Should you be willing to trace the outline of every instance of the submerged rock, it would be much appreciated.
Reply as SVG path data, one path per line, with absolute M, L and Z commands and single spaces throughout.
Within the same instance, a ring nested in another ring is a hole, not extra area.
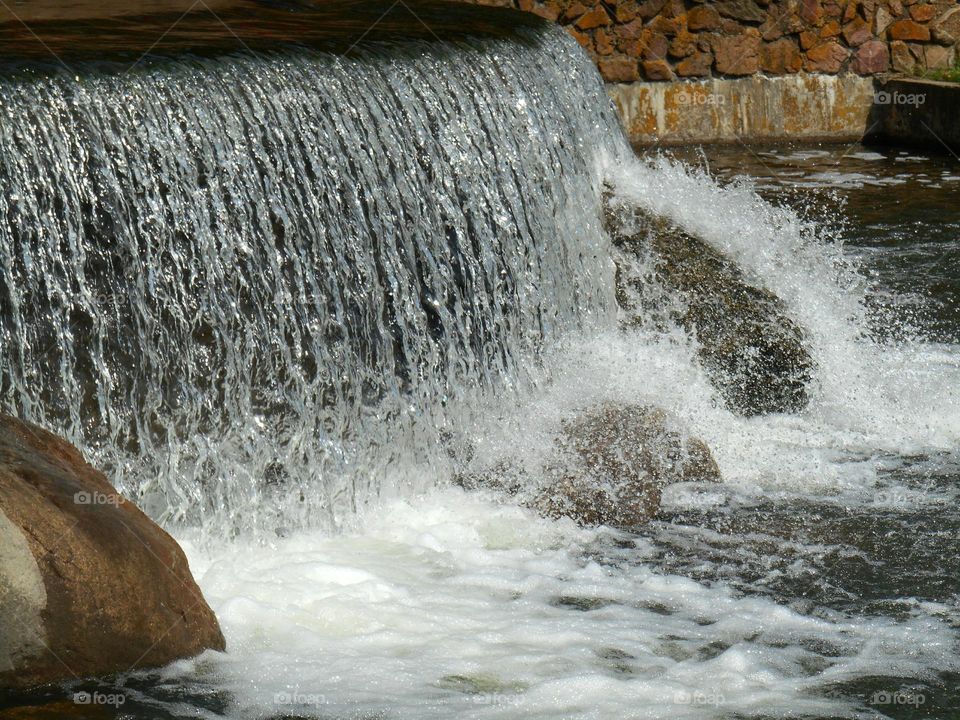
M 698 337 L 698 357 L 728 409 L 744 416 L 801 411 L 808 403 L 808 386 L 812 379 L 813 361 L 805 345 L 803 330 L 789 317 L 782 301 L 770 291 L 748 284 L 738 266 L 701 240 L 687 233 L 663 218 L 654 217 L 636 208 L 607 206 L 607 228 L 621 255 L 617 263 L 617 297 L 622 309 L 632 315 L 632 323 L 675 321 Z M 645 276 L 635 269 L 646 260 L 653 270 Z M 671 307 L 668 298 L 680 294 L 682 302 Z
M 615 405 L 608 402 L 562 423 L 551 456 L 542 467 L 531 470 L 519 463 L 503 459 L 486 468 L 461 470 L 453 482 L 468 489 L 484 488 L 515 496 L 524 504 L 549 517 L 568 517 L 583 525 L 637 526 L 651 519 L 659 509 L 662 488 L 669 484 L 683 482 L 712 482 L 720 480 L 720 472 L 710 450 L 703 441 L 688 434 L 678 420 L 659 408 L 636 405 Z
M 134 505 L 119 495 L 102 474 L 89 466 L 75 448 L 49 432 L 7 416 L 0 416 L 0 689 L 22 689 L 46 683 L 163 665 L 176 659 L 193 656 L 208 648 L 224 650 L 224 639 L 216 619 L 192 577 L 185 556 L 177 543 Z
M 719 469 L 708 447 L 700 440 L 686 434 L 666 412 L 658 408 L 605 404 L 563 424 L 557 443 L 559 452 L 557 461 L 545 470 L 546 483 L 530 504 L 549 517 L 569 517 L 584 525 L 636 526 L 650 520 L 659 509 L 662 487 L 671 483 L 698 481 L 720 481 Z

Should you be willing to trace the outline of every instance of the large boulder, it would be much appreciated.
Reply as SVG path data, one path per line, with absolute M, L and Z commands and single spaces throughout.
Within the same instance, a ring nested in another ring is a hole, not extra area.
M 569 517 L 584 525 L 606 525 L 618 527 L 633 527 L 649 521 L 659 510 L 662 488 L 672 483 L 720 481 L 719 469 L 708 447 L 700 440 L 686 433 L 677 420 L 661 409 L 643 406 L 604 404 L 562 424 L 557 443 L 557 459 L 544 469 L 545 482 L 530 504 L 549 517 Z
M 721 480 L 719 469 L 707 445 L 686 431 L 679 420 L 661 409 L 647 406 L 605 403 L 562 421 L 553 445 L 553 451 L 540 468 L 528 468 L 510 459 L 502 459 L 488 466 L 480 465 L 466 443 L 447 444 L 457 465 L 464 464 L 455 475 L 455 483 L 469 489 L 485 488 L 515 496 L 524 504 L 549 517 L 568 517 L 583 525 L 606 525 L 616 527 L 635 527 L 650 520 L 658 511 L 662 489 L 665 485 L 682 482 L 712 482 Z
M 771 292 L 748 282 L 735 264 L 699 238 L 694 237 L 666 219 L 649 214 L 633 206 L 620 206 L 607 202 L 606 226 L 619 253 L 617 260 L 617 298 L 630 323 L 679 324 L 698 338 L 698 357 L 723 401 L 731 411 L 746 416 L 800 411 L 808 404 L 808 387 L 813 375 L 813 362 L 804 341 L 804 332 L 789 316 L 783 302 Z
M 91 467 L 74 447 L 49 432 L 7 416 L 0 416 L 0 689 L 23 689 L 46 683 L 164 665 L 176 659 L 193 656 L 208 648 L 224 650 L 224 639 L 216 619 L 192 577 L 186 559 L 178 544 L 134 505 L 116 492 L 104 475 Z

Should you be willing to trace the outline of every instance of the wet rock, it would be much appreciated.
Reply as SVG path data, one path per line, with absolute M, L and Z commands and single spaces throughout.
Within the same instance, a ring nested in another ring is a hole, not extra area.
M 736 265 L 700 239 L 693 237 L 663 218 L 656 218 L 634 208 L 617 208 L 608 204 L 607 227 L 619 252 L 617 279 L 618 302 L 631 318 L 630 324 L 680 325 L 699 339 L 698 358 L 727 407 L 733 412 L 746 416 L 802 410 L 808 402 L 808 385 L 812 378 L 813 362 L 804 343 L 804 332 L 789 318 L 782 302 L 772 292 L 748 283 Z M 647 259 L 653 267 L 650 275 L 640 275 L 636 268 Z M 677 308 L 670 301 L 679 294 L 683 301 Z
M 701 440 L 687 435 L 671 417 L 661 409 L 634 405 L 620 406 L 607 403 L 563 424 L 557 441 L 558 457 L 544 472 L 546 481 L 530 505 L 549 517 L 570 517 L 582 525 L 637 526 L 651 519 L 659 509 L 662 486 L 673 483 L 696 481 L 719 481 L 720 473 L 709 449 Z
M 0 415 L 0 689 L 22 689 L 46 683 L 163 665 L 176 659 L 193 656 L 208 648 L 222 650 L 225 643 L 216 619 L 191 576 L 185 556 L 175 541 L 125 498 L 68 443 L 40 428 Z

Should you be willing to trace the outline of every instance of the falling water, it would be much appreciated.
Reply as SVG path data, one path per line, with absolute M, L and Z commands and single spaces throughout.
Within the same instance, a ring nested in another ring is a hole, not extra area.
M 130 70 L 88 67 L 79 74 L 26 72 L 0 80 L 0 265 L 0 405 L 67 435 L 155 516 L 168 523 L 205 521 L 233 529 L 263 523 L 336 525 L 374 495 L 397 491 L 382 484 L 383 468 L 426 457 L 445 423 L 490 389 L 529 385 L 542 350 L 569 328 L 601 321 L 611 312 L 608 259 L 597 217 L 597 137 L 618 149 L 623 141 L 599 79 L 583 52 L 562 32 L 523 32 L 518 40 L 366 47 L 348 57 L 298 50 L 271 55 L 162 61 Z

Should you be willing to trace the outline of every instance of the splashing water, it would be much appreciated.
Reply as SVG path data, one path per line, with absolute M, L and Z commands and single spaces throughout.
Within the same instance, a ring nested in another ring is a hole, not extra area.
M 598 222 L 594 138 L 620 139 L 597 77 L 577 49 L 555 37 L 526 36 L 527 43 L 483 42 L 445 46 L 370 47 L 352 59 L 301 51 L 269 57 L 167 62 L 129 74 L 94 70 L 82 76 L 20 77 L 0 84 L 2 175 L 0 253 L 3 320 L 0 391 L 5 407 L 60 431 L 80 445 L 161 520 L 242 528 L 261 523 L 336 525 L 385 489 L 382 468 L 429 455 L 443 408 L 498 387 L 527 385 L 542 349 L 570 330 L 610 315 L 609 262 Z M 545 59 L 534 74 L 522 61 L 533 51 Z
M 135 711 L 146 717 L 650 717 L 875 717 L 865 691 L 904 692 L 895 682 L 940 687 L 960 672 L 953 566 L 924 569 L 928 592 L 897 586 L 895 601 L 861 590 L 865 575 L 837 573 L 849 563 L 871 564 L 863 516 L 928 540 L 960 527 L 960 518 L 935 514 L 957 504 L 955 476 L 922 494 L 908 492 L 909 472 L 943 461 L 960 443 L 960 354 L 952 344 L 881 345 L 867 333 L 866 284 L 827 228 L 760 199 L 748 182 L 723 186 L 681 164 L 633 157 L 588 58 L 556 28 L 505 40 L 367 47 L 349 59 L 299 49 L 270 56 L 166 61 L 126 74 L 92 67 L 78 77 L 19 75 L 1 81 L 0 404 L 66 434 L 157 519 L 178 531 L 198 579 L 223 625 L 230 651 L 119 679 Z M 696 360 L 696 339 L 681 332 L 618 331 L 609 248 L 599 220 L 605 182 L 621 197 L 670 218 L 735 260 L 750 278 L 776 292 L 808 335 L 818 376 L 810 407 L 802 415 L 739 419 L 722 408 Z M 664 496 L 666 518 L 634 534 L 545 520 L 497 498 L 453 490 L 438 437 L 453 428 L 491 462 L 506 454 L 535 458 L 547 450 L 560 418 L 602 400 L 651 403 L 670 409 L 713 448 L 726 482 L 714 488 L 675 487 Z M 898 501 L 876 508 L 877 487 Z

